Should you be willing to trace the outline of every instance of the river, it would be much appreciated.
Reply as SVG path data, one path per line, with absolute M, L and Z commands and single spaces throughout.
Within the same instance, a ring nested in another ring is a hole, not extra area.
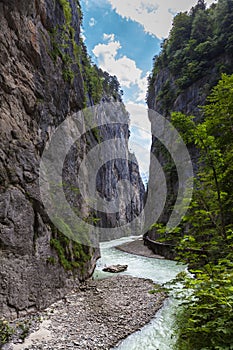
M 179 272 L 184 270 L 186 268 L 171 260 L 148 258 L 123 252 L 114 248 L 116 246 L 136 239 L 136 237 L 129 237 L 107 242 L 101 243 L 101 258 L 97 263 L 95 274 L 94 273 L 95 278 L 102 278 L 107 277 L 112 274 L 102 272 L 102 267 L 114 264 L 128 264 L 128 269 L 123 274 L 131 275 L 131 276 L 143 278 L 150 278 L 155 282 L 161 284 L 169 281 L 175 277 Z M 140 330 L 134 333 L 121 342 L 114 350 L 140 350 L 144 349 L 149 350 L 170 350 L 174 349 L 174 338 L 172 338 L 172 331 L 175 320 L 174 316 L 178 302 L 171 297 L 169 297 L 165 302 L 163 307 L 155 316 L 148 325 L 145 326 Z

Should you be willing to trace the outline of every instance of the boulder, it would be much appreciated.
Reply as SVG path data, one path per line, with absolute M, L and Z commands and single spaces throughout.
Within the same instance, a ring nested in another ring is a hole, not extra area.
M 103 268 L 103 271 L 106 272 L 117 273 L 122 272 L 126 270 L 127 270 L 128 265 L 124 265 L 116 264 L 118 265 L 113 265 Z

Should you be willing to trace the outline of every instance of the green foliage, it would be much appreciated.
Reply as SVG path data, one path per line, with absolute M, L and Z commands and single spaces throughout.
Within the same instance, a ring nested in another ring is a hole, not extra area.
M 20 339 L 24 341 L 27 336 L 28 336 L 30 328 L 30 321 L 28 320 L 17 322 L 17 323 L 13 321 L 11 323 L 6 320 L 0 320 L 0 349 L 5 344 L 12 340 L 14 334 L 15 335 Z
M 70 270 L 74 271 L 75 269 L 83 267 L 86 262 L 90 260 L 89 249 L 88 247 L 82 245 L 74 240 L 70 240 L 74 236 L 69 226 L 60 219 L 58 219 L 59 223 L 59 227 L 61 227 L 63 233 L 59 232 L 56 228 L 55 230 L 54 228 L 53 237 L 50 241 L 50 245 L 56 250 L 59 260 L 59 261 L 65 270 Z
M 54 61 L 56 61 L 57 57 L 61 57 L 62 61 L 64 65 L 63 72 L 63 77 L 65 81 L 72 83 L 74 79 L 75 75 L 73 64 L 75 63 L 79 65 L 80 61 L 80 57 L 79 53 L 78 46 L 75 40 L 75 30 L 72 25 L 72 11 L 69 0 L 58 0 L 61 6 L 63 11 L 65 21 L 64 25 L 55 27 L 51 32 L 51 41 L 53 48 L 50 54 Z M 77 4 L 77 9 L 80 16 L 82 18 L 81 10 L 78 2 Z
M 52 49 L 49 53 L 55 64 L 59 56 L 63 64 L 62 74 L 64 81 L 73 84 L 76 76 L 80 74 L 83 82 L 84 92 L 85 95 L 83 103 L 83 107 L 87 107 L 87 100 L 90 100 L 94 104 L 98 104 L 104 94 L 110 94 L 117 100 L 121 100 L 121 93 L 119 90 L 119 84 L 116 77 L 111 77 L 108 73 L 104 72 L 92 63 L 91 59 L 87 52 L 86 46 L 83 42 L 82 38 L 76 38 L 76 31 L 73 25 L 73 18 L 72 9 L 69 0 L 57 0 L 61 7 L 64 15 L 64 24 L 51 29 L 50 34 Z M 82 11 L 78 0 L 77 2 L 77 11 L 81 22 L 82 20 Z M 111 79 L 114 83 L 114 87 L 111 81 Z
M 215 34 L 218 39 L 218 44 L 224 46 L 227 53 L 233 54 L 233 4 L 232 0 L 219 0 L 217 5 L 216 8 L 215 19 L 214 17 L 215 23 Z
M 102 80 L 104 92 L 109 96 L 113 96 L 115 100 L 117 100 L 121 101 L 121 96 L 123 95 L 123 91 L 121 90 L 120 89 L 120 85 L 116 76 L 113 76 L 109 75 L 109 73 L 102 71 L 100 68 L 96 67 L 96 68 L 101 79 Z
M 83 16 L 80 3 L 79 0 L 76 0 L 77 6 L 78 15 L 80 20 L 81 25 L 82 24 L 83 18 Z
M 172 113 L 172 121 L 174 125 L 180 132 L 185 141 L 189 144 L 195 144 L 199 152 L 199 163 L 195 181 L 194 196 L 189 210 L 183 221 L 185 233 L 181 230 L 178 235 L 173 235 L 173 240 L 176 240 L 178 254 L 180 259 L 188 264 L 196 278 L 186 278 L 186 287 L 189 291 L 179 315 L 177 326 L 178 338 L 176 349 L 233 349 L 233 318 L 232 314 L 233 302 L 233 249 L 233 184 L 231 180 L 233 175 L 233 75 L 228 77 L 225 73 L 208 98 L 208 104 L 203 107 L 204 117 L 203 121 L 194 122 L 194 117 L 189 117 L 179 113 Z
M 95 128 L 92 129 L 92 133 L 99 144 L 101 142 L 101 138 L 99 130 L 96 126 Z
M 164 113 L 167 114 L 169 111 L 170 106 L 172 105 L 175 99 L 175 93 L 172 88 L 169 80 L 167 80 L 163 85 L 157 97 L 157 101 L 161 101 L 161 107 Z
M 10 327 L 9 323 L 5 320 L 0 320 L 0 346 L 8 342 L 11 336 L 14 332 L 13 328 Z
M 186 43 L 189 39 L 190 38 L 192 21 L 191 17 L 186 12 L 184 13 L 178 13 L 175 17 L 173 22 L 173 26 L 169 35 L 169 39 L 166 43 L 166 44 L 165 48 L 168 54 L 181 49 L 185 47 Z
M 74 73 L 72 69 L 68 68 L 66 69 L 64 69 L 62 73 L 63 77 L 65 81 L 70 82 L 72 83 L 74 79 L 75 74 Z
M 154 295 L 154 294 L 163 293 L 166 295 L 167 295 L 168 289 L 160 286 L 161 285 L 154 285 L 154 287 L 151 291 L 150 289 L 148 293 Z
M 205 117 L 204 122 L 194 123 L 194 117 L 189 117 L 185 116 L 180 113 L 172 113 L 172 120 L 177 129 L 180 131 L 185 141 L 189 144 L 195 144 L 199 152 L 199 169 L 196 178 L 194 196 L 190 213 L 186 219 L 192 224 L 193 230 L 197 233 L 197 226 L 202 236 L 206 235 L 205 243 L 208 236 L 211 240 L 215 232 L 217 244 L 221 244 L 221 239 L 226 239 L 226 231 L 232 228 L 232 206 L 233 200 L 232 193 L 233 187 L 229 179 L 232 175 L 233 170 L 231 166 L 233 150 L 232 148 L 233 140 L 232 132 L 233 118 L 233 94 L 232 90 L 233 82 L 233 76 L 223 75 L 217 86 L 213 90 L 208 99 L 208 104 L 203 109 Z M 191 228 L 188 232 L 192 232 Z
M 98 104 L 100 102 L 101 98 L 103 95 L 103 86 L 101 78 L 98 73 L 98 70 L 96 66 L 92 64 L 90 56 L 87 53 L 86 47 L 85 46 L 83 42 L 82 44 L 82 66 L 83 78 L 85 83 L 85 87 L 86 93 L 87 94 L 89 98 L 94 104 Z
M 197 350 L 208 349 L 233 349 L 233 265 L 231 261 L 226 259 L 221 259 L 216 266 L 209 264 L 206 268 L 206 272 L 201 271 L 196 271 L 196 278 L 185 277 L 185 288 L 179 297 L 186 300 L 182 304 L 177 316 L 177 326 L 176 331 L 178 335 L 178 339 L 176 345 L 176 350 L 182 350 L 193 349 Z
M 220 0 L 206 9 L 204 0 L 199 0 L 189 13 L 178 14 L 174 20 L 173 26 L 168 39 L 163 42 L 161 54 L 154 59 L 153 73 L 149 78 L 148 92 L 153 91 L 160 71 L 168 70 L 171 83 L 161 87 L 160 93 L 156 96 L 158 104 L 166 115 L 172 110 L 175 98 L 195 82 L 204 77 L 208 83 L 201 87 L 199 93 L 207 96 L 211 88 L 221 78 L 208 98 L 205 106 L 201 108 L 202 118 L 197 118 L 179 113 L 173 113 L 171 118 L 174 125 L 180 132 L 187 145 L 192 149 L 196 149 L 199 160 L 195 168 L 194 194 L 190 207 L 179 228 L 174 232 L 166 232 L 165 227 L 161 225 L 154 228 L 163 241 L 169 241 L 176 245 L 177 259 L 189 264 L 189 268 L 194 278 L 186 277 L 184 292 L 181 296 L 182 306 L 178 311 L 176 332 L 178 336 L 175 350 L 233 349 L 233 318 L 232 314 L 233 298 L 233 183 L 233 76 L 221 73 L 233 74 L 232 56 L 233 52 L 233 0 Z M 171 91 L 174 95 L 172 99 L 166 98 Z
M 28 321 L 24 322 L 20 322 L 18 325 L 19 330 L 20 328 L 20 339 L 24 341 L 26 337 L 27 337 L 29 333 L 29 328 L 30 330 L 29 326 Z
M 205 7 L 196 11 L 196 12 L 192 22 L 192 26 L 190 39 L 196 40 L 197 43 L 201 43 L 205 42 L 208 37 L 212 34 L 211 30 L 211 26 L 210 19 L 208 11 L 205 11 Z
M 152 75 L 148 78 L 148 93 L 153 90 L 153 86 L 159 71 L 160 73 L 164 68 L 168 69 L 174 85 L 173 91 L 177 91 L 172 99 L 167 99 L 167 94 L 162 98 L 164 86 L 163 86 L 159 95 L 157 98 L 166 105 L 166 110 L 171 111 L 175 97 L 198 80 L 208 76 L 212 86 L 220 79 L 221 73 L 233 74 L 233 67 L 231 59 L 227 64 L 227 60 L 223 63 L 219 65 L 218 57 L 223 57 L 226 53 L 230 58 L 233 52 L 233 4 L 232 0 L 218 0 L 218 4 L 213 4 L 207 9 L 203 0 L 199 0 L 196 6 L 193 7 L 189 13 L 179 13 L 174 17 L 173 25 L 168 38 L 163 42 L 161 53 L 154 58 L 154 62 Z M 162 110 L 164 113 L 164 108 L 162 105 Z
M 65 18 L 67 26 L 71 25 L 72 17 L 72 12 L 69 1 L 67 0 L 59 0 L 59 2 L 63 9 L 63 11 Z
M 73 37 L 70 37 L 70 25 L 64 25 L 60 27 L 56 27 L 52 30 L 51 30 L 50 34 L 52 49 L 49 53 L 55 64 L 59 56 L 60 57 L 63 63 L 63 68 L 62 72 L 64 80 L 71 83 L 73 82 L 75 75 L 74 68 L 73 70 L 73 65 L 75 60 L 72 56 L 72 51 L 75 52 L 73 47 L 77 47 Z
M 56 260 L 55 257 L 51 256 L 47 258 L 47 262 L 51 264 L 51 265 L 55 265 L 56 264 Z

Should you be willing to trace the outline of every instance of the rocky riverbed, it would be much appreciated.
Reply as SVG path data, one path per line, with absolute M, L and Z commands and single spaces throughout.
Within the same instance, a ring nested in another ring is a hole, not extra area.
M 23 343 L 16 335 L 13 341 L 3 347 L 4 350 L 39 349 L 43 350 L 77 349 L 87 350 L 104 349 L 106 350 L 111 348 L 121 340 L 148 323 L 162 305 L 165 298 L 164 294 L 160 292 L 152 294 L 148 292 L 154 288 L 154 283 L 148 279 L 142 279 L 124 275 L 119 275 L 99 280 L 89 280 L 78 289 L 74 291 L 62 300 L 55 303 L 44 311 L 32 316 L 17 320 L 17 323 L 26 324 L 29 329 L 29 334 Z

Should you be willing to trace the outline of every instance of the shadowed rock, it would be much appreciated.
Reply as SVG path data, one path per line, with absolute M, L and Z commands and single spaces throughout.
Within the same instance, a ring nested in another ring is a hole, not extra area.
M 113 265 L 103 268 L 103 271 L 106 272 L 117 273 L 122 272 L 126 270 L 127 270 L 128 265 L 124 265 L 116 264 L 118 265 Z

